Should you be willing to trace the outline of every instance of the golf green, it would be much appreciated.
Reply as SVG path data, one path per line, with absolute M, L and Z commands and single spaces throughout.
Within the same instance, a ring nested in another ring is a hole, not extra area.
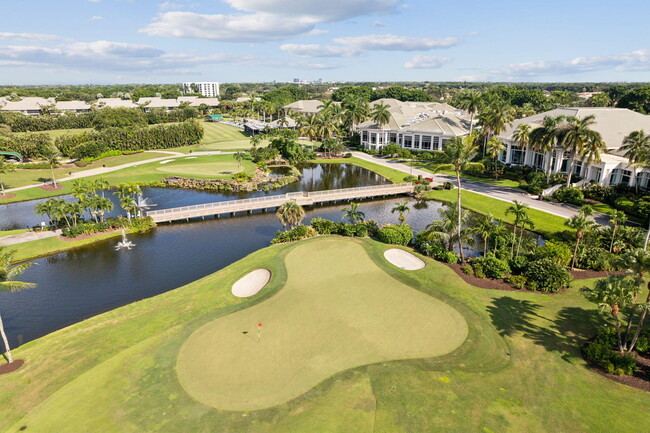
M 226 155 L 206 156 L 182 158 L 171 160 L 163 164 L 159 163 L 155 170 L 159 172 L 184 176 L 219 178 L 228 178 L 240 171 L 252 172 L 254 168 L 252 162 L 245 160 L 239 165 L 232 155 Z
M 437 357 L 451 352 L 464 342 L 468 334 L 468 326 L 462 315 L 452 307 L 410 287 L 393 278 L 372 261 L 360 244 L 335 238 L 298 246 L 286 256 L 287 281 L 282 290 L 264 302 L 214 320 L 195 331 L 181 347 L 177 362 L 177 373 L 181 384 L 188 394 L 203 404 L 224 410 L 240 411 L 262 409 L 278 405 L 301 395 L 336 373 L 363 365 L 395 360 Z M 262 324 L 260 337 L 258 333 L 258 322 Z

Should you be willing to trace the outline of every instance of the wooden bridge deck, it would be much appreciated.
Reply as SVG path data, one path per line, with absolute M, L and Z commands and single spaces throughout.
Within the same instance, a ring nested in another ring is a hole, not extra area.
M 260 210 L 278 207 L 288 201 L 294 201 L 300 205 L 305 206 L 328 202 L 370 198 L 384 196 L 398 195 L 412 193 L 414 189 L 413 183 L 382 185 L 354 188 L 307 192 L 298 192 L 247 199 L 218 202 L 150 211 L 145 214 L 152 218 L 154 222 L 169 222 L 194 218 L 238 212 Z

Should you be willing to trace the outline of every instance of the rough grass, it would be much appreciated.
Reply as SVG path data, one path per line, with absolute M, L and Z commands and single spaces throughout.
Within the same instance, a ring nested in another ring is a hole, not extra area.
M 325 379 L 341 371 L 362 365 L 399 359 L 435 357 L 448 353 L 460 346 L 467 336 L 467 325 L 461 314 L 446 304 L 415 290 L 390 277 L 370 259 L 360 245 L 332 238 L 315 244 L 303 244 L 291 251 L 286 258 L 288 281 L 284 288 L 273 298 L 263 303 L 218 319 L 197 330 L 182 347 L 178 359 L 177 370 L 182 387 L 196 399 L 209 406 L 227 410 L 253 410 L 276 406 L 303 394 Z M 261 321 L 263 325 L 261 339 L 257 333 L 256 324 Z
M 506 209 L 512 204 L 507 202 L 469 191 L 463 189 L 462 194 L 462 207 L 483 215 L 491 213 L 494 217 L 510 224 L 514 224 L 514 217 L 511 215 L 505 216 Z M 557 232 L 570 229 L 564 225 L 565 218 L 535 209 L 528 209 L 529 215 L 535 226 L 532 231 L 543 235 L 545 238 L 550 239 L 556 236 Z M 452 190 L 442 190 L 430 191 L 426 193 L 426 198 L 449 203 L 456 202 L 457 198 L 457 189 Z
M 155 170 L 161 173 L 190 177 L 217 179 L 227 179 L 232 177 L 235 173 L 243 171 L 251 174 L 255 169 L 255 165 L 249 160 L 245 159 L 239 165 L 232 155 L 227 154 L 225 155 L 203 156 L 183 158 L 177 158 L 168 163 L 162 164 L 158 161 L 158 166 Z
M 0 431 L 14 432 L 26 425 L 26 431 L 43 432 L 115 431 L 120 432 L 163 431 L 167 432 L 208 431 L 248 432 L 405 432 L 606 433 L 636 433 L 650 430 L 650 419 L 645 415 L 650 395 L 613 382 L 589 370 L 580 357 L 579 346 L 593 334 L 593 327 L 600 319 L 596 310 L 577 293 L 577 287 L 555 296 L 532 293 L 488 291 L 467 285 L 445 266 L 426 258 L 427 268 L 411 273 L 391 267 L 382 268 L 395 279 L 448 304 L 465 317 L 470 335 L 459 349 L 438 358 L 380 363 L 340 372 L 295 400 L 263 411 L 231 412 L 208 408 L 187 396 L 176 379 L 175 366 L 179 348 L 196 329 L 230 313 L 271 301 L 288 279 L 283 260 L 292 249 L 306 245 L 317 252 L 325 237 L 302 242 L 265 248 L 224 269 L 184 287 L 97 316 L 27 344 L 15 351 L 15 357 L 27 360 L 25 366 L 13 374 L 0 376 Z M 243 300 L 230 296 L 230 286 L 248 270 L 261 267 L 272 269 L 274 277 L 266 288 L 253 298 Z M 346 238 L 340 241 L 360 244 L 376 264 L 382 263 L 382 254 L 389 246 L 368 240 Z M 329 276 L 335 282 L 336 274 L 333 268 Z
M 461 178 L 469 180 L 482 182 L 505 187 L 516 188 L 519 186 L 519 182 L 508 179 L 498 179 L 473 176 L 468 174 L 462 173 Z M 428 171 L 432 173 L 443 174 L 455 177 L 456 175 L 455 170 L 443 170 L 435 171 L 436 164 L 429 161 L 413 161 L 411 162 L 406 162 L 407 165 L 412 165 L 413 167 Z

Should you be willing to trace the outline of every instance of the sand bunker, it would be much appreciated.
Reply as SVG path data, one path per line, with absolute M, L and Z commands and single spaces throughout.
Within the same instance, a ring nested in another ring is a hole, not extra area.
M 160 161 L 160 164 L 165 164 L 173 161 L 173 159 L 169 159 L 169 160 Z
M 408 252 L 400 249 L 390 249 L 384 252 L 384 256 L 390 263 L 402 269 L 409 270 L 416 270 L 421 269 L 425 267 L 425 263 L 420 259 Z
M 249 273 L 232 285 L 232 292 L 234 296 L 243 298 L 252 296 L 258 293 L 263 288 L 264 288 L 271 278 L 271 272 L 266 269 L 258 269 Z

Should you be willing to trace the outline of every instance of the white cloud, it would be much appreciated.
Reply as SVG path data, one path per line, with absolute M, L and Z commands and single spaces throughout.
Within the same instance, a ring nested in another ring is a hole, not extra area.
M 452 47 L 460 43 L 460 39 L 455 37 L 435 38 L 421 38 L 388 34 L 370 34 L 366 35 L 335 38 L 334 42 L 360 50 L 378 50 L 401 51 L 418 51 Z
M 285 44 L 279 47 L 280 49 L 289 53 L 303 57 L 348 57 L 359 54 L 359 51 L 345 46 L 327 46 L 315 44 Z
M 386 26 L 385 25 L 383 22 L 377 20 L 372 23 L 372 24 L 374 27 L 378 27 L 382 28 Z
M 180 11 L 163 12 L 151 23 L 139 31 L 151 35 L 203 39 L 234 42 L 246 42 L 284 39 L 289 37 L 314 32 L 316 24 L 346 20 L 358 16 L 392 12 L 402 0 L 331 0 L 324 2 L 320 0 L 300 0 L 287 5 L 287 1 L 274 0 L 223 0 L 241 13 L 225 14 L 203 14 Z M 177 7 L 178 3 L 166 1 L 159 6 L 169 9 Z
M 103 20 L 103 17 L 101 16 L 93 16 L 89 19 L 92 21 L 98 21 Z
M 53 47 L 27 46 L 0 46 L 0 67 L 20 66 L 27 67 L 49 66 L 77 70 L 83 70 L 145 72 L 178 72 L 190 67 L 202 64 L 244 62 L 250 59 L 243 57 L 235 57 L 223 54 L 201 55 L 179 54 L 169 54 L 160 49 L 143 45 L 104 41 L 80 42 Z
M 404 68 L 409 69 L 437 69 L 453 61 L 453 59 L 449 57 L 436 57 L 430 56 L 416 55 L 410 59 L 404 64 Z
M 492 75 L 502 77 L 509 79 L 523 79 L 540 76 L 549 75 L 566 75 L 612 69 L 619 71 L 650 71 L 650 50 L 646 49 L 620 54 L 598 56 L 582 57 L 577 57 L 569 61 L 540 61 L 516 63 L 507 65 L 495 70 L 487 71 Z
M 0 39 L 20 40 L 29 41 L 40 41 L 57 40 L 62 39 L 60 36 L 48 34 L 34 33 L 18 33 L 0 32 Z

